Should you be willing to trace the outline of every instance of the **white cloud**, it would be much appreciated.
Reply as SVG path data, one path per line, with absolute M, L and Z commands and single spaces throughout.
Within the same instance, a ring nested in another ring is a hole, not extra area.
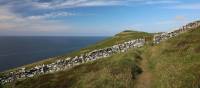
M 35 2 L 34 5 L 34 6 L 38 8 L 48 9 L 52 9 L 67 8 L 85 7 L 100 6 L 124 6 L 138 4 L 147 4 L 151 5 L 158 4 L 176 4 L 181 2 L 177 0 L 63 0 L 65 1 L 61 0 L 57 0 L 53 1 L 44 3 Z
M 78 15 L 78 14 L 67 12 L 52 12 L 54 13 L 49 13 L 42 15 L 30 16 L 26 18 L 31 19 L 40 19 L 53 18 L 67 16 L 74 16 Z
M 122 5 L 126 4 L 129 0 L 68 0 L 64 1 L 60 0 L 56 0 L 58 1 L 54 1 L 45 3 L 39 3 L 37 2 L 33 5 L 39 8 L 47 9 L 51 9 L 64 8 L 69 8 L 84 7 L 99 6 L 109 6 L 118 5 Z M 133 1 L 135 0 L 130 0 Z
M 70 26 L 67 24 L 60 21 L 53 20 L 37 19 L 34 20 L 25 18 L 18 16 L 11 12 L 7 9 L 3 8 L 0 7 L 0 35 L 8 35 L 10 34 L 15 35 L 15 34 L 12 33 L 17 33 L 16 35 L 26 35 L 28 35 L 24 33 L 27 33 L 34 34 L 34 32 L 37 36 L 37 32 L 39 34 L 58 33 L 66 33 L 70 32 Z M 68 15 L 66 14 L 56 14 L 59 15 Z
M 4 15 L 0 15 L 0 20 L 10 20 L 15 18 L 15 16 Z
M 32 5 L 37 8 L 51 8 L 50 5 L 52 4 L 48 3 L 33 3 Z
M 7 11 L 9 10 L 3 7 L 0 7 L 0 21 L 5 20 L 11 20 L 16 18 L 17 17 L 13 14 L 10 13 L 12 12 Z
M 173 4 L 182 3 L 180 1 L 174 0 L 160 0 L 154 1 L 156 0 L 151 1 L 151 0 L 150 1 L 146 1 L 145 4 Z
M 191 10 L 191 9 L 195 10 L 199 10 L 200 8 L 200 3 L 190 3 L 186 4 L 179 4 L 172 6 L 166 8 L 175 9 L 187 9 Z

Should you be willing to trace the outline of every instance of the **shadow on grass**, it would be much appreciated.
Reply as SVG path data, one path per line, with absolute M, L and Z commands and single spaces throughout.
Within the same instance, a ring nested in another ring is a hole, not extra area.
M 135 65 L 132 67 L 131 73 L 132 75 L 132 79 L 136 79 L 138 75 L 142 74 L 143 71 L 139 66 Z

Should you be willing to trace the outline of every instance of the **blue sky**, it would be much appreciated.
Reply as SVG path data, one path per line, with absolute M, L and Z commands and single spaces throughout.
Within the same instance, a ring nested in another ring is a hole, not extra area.
M 182 25 L 192 21 L 199 20 L 200 18 L 200 0 L 0 0 L 0 36 L 111 36 L 121 31 L 129 29 L 132 30 L 151 32 L 170 31 L 180 27 Z

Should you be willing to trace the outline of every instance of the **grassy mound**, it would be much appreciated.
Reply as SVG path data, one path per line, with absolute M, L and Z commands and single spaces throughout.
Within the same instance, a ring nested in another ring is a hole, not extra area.
M 152 88 L 200 88 L 200 28 L 198 28 L 198 30 L 188 32 L 180 35 L 167 41 L 161 43 L 161 44 L 152 47 L 144 48 L 147 50 L 143 54 L 148 60 L 148 66 L 154 77 L 153 86 Z

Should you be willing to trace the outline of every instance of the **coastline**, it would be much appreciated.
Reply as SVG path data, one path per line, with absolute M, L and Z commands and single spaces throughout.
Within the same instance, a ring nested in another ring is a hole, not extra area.
M 151 36 L 151 34 L 144 32 L 132 31 L 128 31 L 127 33 L 133 34 L 130 36 L 123 36 L 126 35 L 127 35 L 125 31 L 125 34 L 124 33 L 124 32 L 119 33 L 112 37 L 108 37 L 104 39 L 101 41 L 97 42 L 94 44 L 90 44 L 90 45 L 85 47 L 78 50 L 76 50 L 67 54 L 63 55 L 56 56 L 54 57 L 47 58 L 43 60 L 21 66 L 11 69 L 10 69 L 0 72 L 0 74 L 7 74 L 5 73 L 13 72 L 19 69 L 20 68 L 26 68 L 28 69 L 34 67 L 38 65 L 48 64 L 60 59 L 61 61 L 64 58 L 69 57 L 73 57 L 79 55 L 83 53 L 87 53 L 93 50 L 98 49 L 104 48 L 114 45 L 112 44 L 117 44 L 122 43 L 126 41 L 131 41 L 129 40 L 140 38 L 144 36 L 144 35 L 147 36 Z
M 25 47 L 22 46 L 22 45 L 15 46 L 19 48 L 18 52 L 14 55 L 8 56 L 4 56 L 0 57 L 1 59 L 2 57 L 2 63 L 8 63 L 9 60 L 11 64 L 7 64 L 11 66 L 6 67 L 9 69 L 1 70 L 0 73 L 2 73 L 7 72 L 12 70 L 18 68 L 29 66 L 32 64 L 39 63 L 47 62 L 52 59 L 56 59 L 70 54 L 70 53 L 79 51 L 84 48 L 87 47 L 88 47 L 99 42 L 108 38 L 108 36 L 97 36 L 92 37 L 86 36 L 82 38 L 78 37 L 80 36 L 75 37 L 61 36 L 57 37 L 51 36 L 52 37 L 42 36 L 44 37 L 36 36 L 33 37 L 31 36 L 27 38 L 26 38 L 22 36 L 17 36 L 17 40 L 15 37 L 11 36 L 7 37 L 7 36 L 2 37 L 2 35 L 0 38 L 7 38 L 10 40 L 5 40 L 3 41 L 8 41 L 16 39 L 16 42 L 19 44 L 23 44 L 21 43 L 27 44 L 27 43 L 29 44 L 33 42 L 34 41 L 38 42 L 37 41 L 45 40 L 42 44 L 39 42 L 39 44 L 35 44 L 33 47 L 33 51 L 31 50 L 32 46 L 31 48 L 32 45 L 27 45 L 26 44 L 25 49 L 20 49 Z M 74 44 L 71 43 L 78 43 L 78 38 L 82 39 L 79 44 L 72 45 Z M 46 49 L 50 50 L 48 52 L 47 50 L 44 52 L 40 52 L 37 50 L 41 50 L 43 51 Z M 74 39 L 70 39 L 69 44 L 68 43 L 68 38 L 72 38 Z M 15 43 L 15 41 L 10 44 L 11 47 L 13 43 L 14 45 Z M 45 45 L 43 44 L 53 43 L 50 45 Z M 24 61 L 19 63 L 18 63 L 19 61 Z M 11 51 L 15 51 L 18 49 L 13 50 Z M 25 50 L 22 52 L 19 51 L 23 50 Z M 56 39 L 61 39 L 59 40 L 54 40 Z M 59 43 L 63 43 L 64 44 L 59 44 Z M 16 61 L 13 60 L 18 60 L 18 62 Z M 48 42 L 46 43 L 44 43 L 46 41 Z M 30 51 L 26 51 L 27 49 Z M 3 47 L 2 52 L 4 49 Z M 2 54 L 4 54 L 3 51 Z M 20 57 L 23 56 L 23 58 Z M 53 38 L 55 39 L 50 39 Z M 32 39 L 34 40 L 29 40 Z M 88 40 L 89 42 L 86 41 Z M 77 48 L 72 48 L 75 47 Z M 50 48 L 51 50 L 48 49 Z M 25 63 L 23 62 L 26 61 Z M 30 50 L 29 48 L 30 46 Z M 10 50 L 6 50 L 8 51 Z M 8 53 L 10 52 L 6 52 Z M 65 42 L 62 42 L 63 41 Z M 45 47 L 42 47 L 43 46 Z M 38 48 L 40 49 L 37 49 Z M 15 66 L 12 66 L 13 65 Z

